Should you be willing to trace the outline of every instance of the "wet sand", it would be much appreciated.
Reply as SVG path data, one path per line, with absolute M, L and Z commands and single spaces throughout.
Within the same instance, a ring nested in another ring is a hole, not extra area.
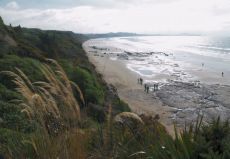
M 131 71 L 126 66 L 128 60 L 113 60 L 110 55 L 99 51 L 99 54 L 92 51 L 92 50 L 87 43 L 83 43 L 83 47 L 87 53 L 90 61 L 95 65 L 98 72 L 102 74 L 106 82 L 113 85 L 117 88 L 119 97 L 123 100 L 128 103 L 134 113 L 141 114 L 143 113 L 153 115 L 159 114 L 160 118 L 160 122 L 166 127 L 171 135 L 173 131 L 173 124 L 176 123 L 179 127 L 183 127 L 184 124 L 189 122 L 190 123 L 196 120 L 199 114 L 203 114 L 207 123 L 212 118 L 214 118 L 220 115 L 224 119 L 228 118 L 228 114 L 230 113 L 230 101 L 228 97 L 230 93 L 230 86 L 224 85 L 210 85 L 193 82 L 176 82 L 173 77 L 174 76 L 159 75 L 155 77 L 158 82 L 160 86 L 160 90 L 155 92 L 151 91 L 147 94 L 144 90 L 144 85 L 139 85 L 137 79 L 141 76 L 135 72 Z M 143 76 L 144 82 L 147 82 L 153 79 Z M 170 79 L 172 80 L 159 82 L 161 78 Z
M 86 51 L 88 55 L 90 61 L 96 66 L 96 70 L 103 75 L 103 77 L 107 83 L 114 85 L 117 89 L 119 97 L 127 103 L 128 103 L 132 111 L 138 114 L 147 114 L 154 115 L 159 114 L 160 116 L 160 122 L 162 122 L 169 132 L 172 133 L 173 131 L 173 127 L 172 122 L 169 117 L 172 110 L 172 108 L 165 106 L 163 108 L 163 103 L 153 94 L 151 93 L 147 94 L 144 90 L 144 89 L 143 85 L 138 84 L 137 80 L 140 76 L 138 74 L 127 69 L 125 61 L 110 60 L 109 56 L 101 55 L 103 56 L 96 56 L 88 51 L 88 46 L 83 46 Z

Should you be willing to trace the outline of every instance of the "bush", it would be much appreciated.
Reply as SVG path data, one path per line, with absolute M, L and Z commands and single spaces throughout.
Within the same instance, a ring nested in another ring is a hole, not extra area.
M 104 101 L 104 92 L 103 88 L 96 79 L 95 76 L 88 71 L 79 67 L 78 67 L 74 69 L 71 79 L 72 79 L 72 81 L 79 85 L 84 95 L 86 103 L 102 104 Z
M 41 67 L 41 63 L 39 61 L 29 58 L 22 58 L 15 55 L 5 55 L 4 57 L 0 59 L 0 71 L 15 71 L 15 68 L 19 68 L 28 75 L 29 79 L 32 81 L 39 81 L 44 79 L 44 78 L 40 70 L 38 69 Z M 16 87 L 13 85 L 10 79 L 4 75 L 0 74 L 0 79 L 1 83 L 7 87 L 12 88 Z
M 21 97 L 19 94 L 14 91 L 7 89 L 5 86 L 0 83 L 0 101 L 8 101 L 16 99 L 20 99 Z
M 106 118 L 106 114 L 104 108 L 101 106 L 89 103 L 87 111 L 87 114 L 95 120 L 100 123 L 104 122 Z
M 1 154 L 6 158 L 15 158 L 17 155 L 17 158 L 26 158 L 27 155 L 27 158 L 29 153 L 30 155 L 32 151 L 32 147 L 31 144 L 26 143 L 26 141 L 28 138 L 28 136 L 27 136 L 22 133 L 8 129 L 4 128 L 0 128 L 0 154 Z
M 115 113 L 116 114 L 122 112 L 130 112 L 131 110 L 128 105 L 127 103 L 126 103 L 122 100 L 118 98 L 117 98 L 115 99 L 114 99 L 112 104 L 113 108 L 113 110 L 115 110 L 114 114 Z
M 35 128 L 35 124 L 34 122 L 30 122 L 22 112 L 21 114 L 21 108 L 17 105 L 1 101 L 0 102 L 0 117 L 2 121 L 1 120 L 0 126 L 1 128 L 5 128 L 17 131 L 24 132 L 28 133 L 33 131 Z

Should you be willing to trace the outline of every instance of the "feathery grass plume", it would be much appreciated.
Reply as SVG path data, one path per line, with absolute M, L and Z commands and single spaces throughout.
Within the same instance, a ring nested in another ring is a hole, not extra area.
M 48 111 L 53 105 L 50 104 L 50 99 L 45 96 L 42 97 L 43 94 L 37 90 L 39 90 L 39 87 L 36 87 L 28 78 L 20 69 L 16 68 L 17 73 L 15 73 L 8 71 L 3 71 L 2 73 L 6 74 L 14 78 L 13 81 L 16 85 L 17 86 L 16 90 L 24 97 L 24 101 L 19 105 L 24 107 L 23 111 L 26 112 L 30 112 L 26 114 L 29 114 L 35 116 L 33 117 L 41 116 L 48 113 Z M 54 114 L 52 115 L 58 116 L 57 112 L 52 111 L 50 112 Z M 41 119 L 41 117 L 40 117 L 36 119 Z M 54 109 L 57 110 L 57 108 Z
M 117 115 L 116 115 L 114 119 L 115 123 L 119 124 L 123 127 L 129 128 L 131 131 L 135 133 L 136 129 L 140 128 L 141 125 L 144 125 L 144 123 L 140 117 L 136 114 L 131 112 L 123 112 L 121 113 Z
M 136 156 L 140 156 L 138 157 L 141 158 L 141 155 L 146 154 L 144 151 L 138 151 L 140 152 L 136 152 L 132 154 L 129 156 L 127 157 L 132 158 Z
M 84 98 L 83 93 L 80 88 L 77 84 L 71 81 L 71 85 L 75 87 L 80 96 L 81 101 L 83 104 L 84 105 L 85 105 L 85 101 Z
M 64 103 L 66 107 L 69 107 L 70 112 L 65 112 L 67 113 L 66 115 L 68 116 L 72 114 L 72 116 L 76 116 L 75 115 L 71 113 L 76 113 L 76 115 L 78 118 L 79 121 L 80 119 L 80 109 L 79 105 L 74 96 L 71 84 L 71 82 L 61 67 L 56 61 L 52 60 L 49 59 L 48 62 L 50 62 L 55 69 L 55 71 L 52 70 L 51 67 L 46 64 L 42 66 L 41 70 L 45 76 L 45 77 L 49 84 L 49 88 L 48 88 L 50 92 L 53 96 L 57 97 L 60 103 Z M 82 93 L 80 92 L 81 99 L 84 101 Z
M 70 133 L 72 126 L 77 126 L 81 118 L 80 115 L 80 108 L 78 103 L 73 94 L 73 89 L 77 89 L 78 92 L 83 103 L 84 103 L 84 99 L 82 93 L 77 85 L 70 81 L 65 73 L 61 67 L 56 61 L 52 60 L 47 60 L 50 64 L 43 64 L 41 68 L 40 68 L 46 80 L 47 81 L 39 81 L 32 83 L 30 80 L 20 69 L 16 68 L 16 73 L 8 71 L 1 72 L 13 78 L 12 82 L 13 81 L 16 85 L 16 89 L 23 97 L 23 101 L 17 101 L 22 108 L 21 112 L 26 114 L 30 120 L 35 120 L 38 124 L 36 132 L 31 135 L 31 139 L 25 139 L 23 143 L 30 143 L 34 151 L 38 158 L 57 158 L 61 156 L 65 158 L 71 158 L 68 155 L 71 150 L 70 145 L 68 141 L 74 138 L 78 141 L 81 136 L 78 132 Z M 77 147 L 82 150 L 77 152 L 79 153 L 84 150 L 78 145 Z M 84 156 L 83 153 L 79 156 Z

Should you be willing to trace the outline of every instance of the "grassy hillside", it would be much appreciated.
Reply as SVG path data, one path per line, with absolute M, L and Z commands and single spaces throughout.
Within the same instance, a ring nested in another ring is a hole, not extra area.
M 105 119 L 104 115 L 111 103 L 115 113 L 118 113 L 124 110 L 129 111 L 129 107 L 122 102 L 114 104 L 119 98 L 112 93 L 97 72 L 95 72 L 94 66 L 90 64 L 86 55 L 82 48 L 82 42 L 89 38 L 80 34 L 74 34 L 73 32 L 51 31 L 45 31 L 37 29 L 29 29 L 18 26 L 17 27 L 7 26 L 3 23 L 2 18 L 0 18 L 0 71 L 10 71 L 15 72 L 17 68 L 24 72 L 32 82 L 39 81 L 46 81 L 44 75 L 40 69 L 43 63 L 47 63 L 47 58 L 52 58 L 59 62 L 67 74 L 69 78 L 79 86 L 82 91 L 85 103 L 82 103 L 78 97 L 78 93 L 74 92 L 76 98 L 79 102 L 81 108 L 90 120 L 97 122 L 103 122 Z M 20 133 L 29 133 L 35 130 L 36 122 L 29 122 L 23 113 L 20 112 L 21 108 L 10 101 L 17 99 L 22 101 L 23 97 L 15 89 L 15 85 L 11 80 L 13 79 L 3 74 L 0 74 L 0 136 L 6 138 L 3 140 L 11 140 L 11 137 L 21 135 Z M 97 113 L 91 113 L 92 110 L 96 111 Z
M 43 78 L 41 74 L 38 70 L 40 64 L 45 61 L 46 58 L 51 58 L 57 60 L 62 66 L 67 73 L 69 78 L 78 84 L 79 84 L 85 95 L 87 103 L 92 102 L 95 104 L 103 104 L 108 101 L 104 101 L 109 94 L 106 85 L 102 80 L 99 74 L 96 73 L 93 65 L 89 62 L 87 57 L 85 53 L 82 48 L 82 42 L 88 39 L 86 36 L 79 34 L 75 34 L 72 32 L 50 31 L 45 31 L 37 29 L 31 29 L 23 28 L 19 26 L 15 27 L 7 26 L 4 25 L 2 20 L 0 18 L 0 45 L 1 47 L 0 56 L 1 64 L 0 71 L 4 70 L 8 70 L 13 71 L 15 67 L 19 68 L 31 77 L 33 81 L 36 80 L 40 80 Z M 8 87 L 6 79 L 5 81 L 3 76 L 1 81 Z M 92 100 L 92 98 L 96 98 Z
M 158 122 L 159 116 L 154 117 L 145 115 L 137 115 L 131 112 L 127 104 L 119 99 L 112 86 L 108 86 L 102 79 L 88 59 L 82 48 L 82 42 L 86 40 L 90 37 L 95 38 L 102 35 L 87 35 L 75 34 L 71 32 L 51 31 L 45 31 L 37 29 L 30 29 L 19 27 L 6 26 L 0 17 L 0 158 L 17 158 L 22 159 L 27 158 L 68 159 L 83 159 L 87 158 L 100 159 L 117 158 L 122 159 L 133 158 L 140 159 L 144 158 L 153 159 L 230 159 L 230 125 L 228 121 L 224 122 L 218 118 L 209 124 L 202 122 L 202 117 L 193 125 L 185 127 L 184 131 L 178 132 L 175 127 L 175 137 L 170 136 L 162 125 Z M 56 60 L 47 59 L 51 58 Z

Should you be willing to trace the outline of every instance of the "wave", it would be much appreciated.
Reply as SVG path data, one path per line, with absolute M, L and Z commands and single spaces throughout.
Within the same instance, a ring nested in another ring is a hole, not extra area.
M 213 50 L 217 51 L 226 52 L 230 53 L 230 48 L 228 48 L 217 47 L 211 46 L 201 45 L 198 45 L 194 46 L 187 46 L 190 47 L 201 48 L 202 49 Z

